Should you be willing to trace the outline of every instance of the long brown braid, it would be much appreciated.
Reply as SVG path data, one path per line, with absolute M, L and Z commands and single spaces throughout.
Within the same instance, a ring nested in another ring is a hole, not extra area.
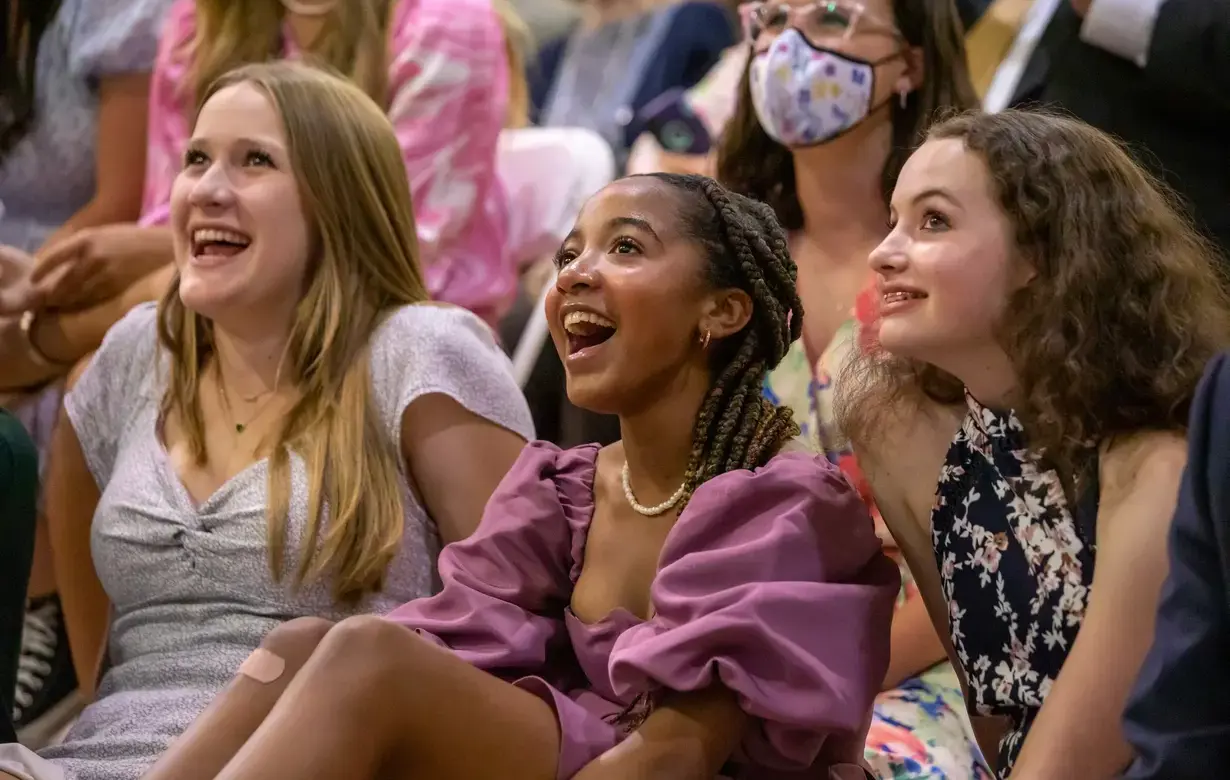
M 742 288 L 753 300 L 752 320 L 740 332 L 713 344 L 713 368 L 716 378 L 696 420 L 681 511 L 700 484 L 724 472 L 761 466 L 800 431 L 788 407 L 776 405 L 762 395 L 764 376 L 779 363 L 802 331 L 803 309 L 796 289 L 797 267 L 789 255 L 787 237 L 769 206 L 734 193 L 707 176 L 658 173 L 649 175 L 670 185 L 684 194 L 681 215 L 686 236 L 699 243 L 707 260 L 708 281 L 716 288 Z

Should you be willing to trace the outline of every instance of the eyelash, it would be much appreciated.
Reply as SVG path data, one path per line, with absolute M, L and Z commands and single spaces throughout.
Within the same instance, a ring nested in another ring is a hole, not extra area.
M 929 210 L 924 212 L 922 221 L 923 229 L 928 230 L 945 229 L 950 226 L 949 221 L 944 215 L 937 211 L 933 210 Z M 930 224 L 933 219 L 939 223 L 939 228 L 935 227 Z
M 557 269 L 561 269 L 576 258 L 577 254 L 573 250 L 562 248 L 554 256 L 554 263 Z M 619 247 L 628 247 L 637 252 L 642 251 L 638 243 L 627 237 L 619 237 L 613 243 L 611 247 L 611 253 L 618 254 L 616 251 Z
M 263 151 L 255 150 L 247 153 L 244 158 L 245 165 L 252 164 L 272 168 L 276 167 L 271 156 Z M 208 159 L 204 153 L 198 150 L 188 150 L 184 156 L 184 166 L 189 167 L 206 163 Z
M 925 230 L 947 229 L 950 225 L 948 218 L 939 212 L 934 210 L 928 210 L 923 213 L 921 228 Z M 893 217 L 888 220 L 887 226 L 889 231 L 895 230 L 899 221 Z M 930 220 L 935 220 L 939 223 L 939 227 L 929 225 Z

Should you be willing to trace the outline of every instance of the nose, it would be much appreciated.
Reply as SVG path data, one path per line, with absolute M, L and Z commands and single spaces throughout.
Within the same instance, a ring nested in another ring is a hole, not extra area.
M 234 201 L 234 191 L 233 184 L 226 166 L 219 162 L 214 162 L 201 174 L 194 184 L 189 194 L 189 201 L 192 206 L 202 209 L 217 209 L 231 205 Z
M 894 230 L 870 253 L 868 260 L 870 268 L 875 272 L 884 275 L 891 275 L 903 271 L 908 263 L 906 238 Z
M 558 290 L 564 294 L 575 294 L 584 290 L 600 287 L 601 283 L 601 277 L 597 259 L 592 252 L 583 252 L 560 269 L 557 276 L 556 285 Z

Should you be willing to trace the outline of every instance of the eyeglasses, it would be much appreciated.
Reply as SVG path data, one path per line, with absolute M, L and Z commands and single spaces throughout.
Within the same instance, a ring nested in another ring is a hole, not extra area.
M 745 38 L 754 43 L 764 33 L 779 34 L 789 27 L 793 27 L 810 40 L 847 39 L 859 32 L 879 32 L 898 38 L 902 37 L 895 25 L 878 18 L 866 10 L 864 3 L 853 0 L 816 0 L 803 4 L 795 4 L 778 0 L 754 0 L 740 5 L 739 10 Z

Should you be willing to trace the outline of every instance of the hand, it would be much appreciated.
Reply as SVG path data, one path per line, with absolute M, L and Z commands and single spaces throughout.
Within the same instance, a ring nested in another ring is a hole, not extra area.
M 1078 15 L 1083 18 L 1088 12 L 1092 4 L 1093 0 L 1070 0 L 1072 6 Z
M 71 310 L 86 308 L 119 295 L 134 281 L 146 273 L 151 237 L 147 229 L 128 223 L 82 229 L 51 246 L 41 253 L 31 277 L 37 304 L 42 308 Z
M 18 314 L 33 306 L 34 294 L 29 273 L 34 265 L 34 259 L 26 252 L 10 246 L 0 246 L 0 316 L 10 316 Z

